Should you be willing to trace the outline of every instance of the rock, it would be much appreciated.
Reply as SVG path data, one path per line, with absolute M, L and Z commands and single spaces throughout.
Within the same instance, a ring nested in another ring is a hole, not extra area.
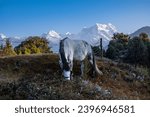
M 131 74 L 133 78 L 136 78 L 136 74 L 134 73 Z
M 95 88 L 96 93 L 97 92 L 101 92 L 102 90 L 102 88 L 98 85 L 96 83 Z
M 111 77 L 112 79 L 116 79 L 117 77 L 117 73 L 112 73 Z
M 141 77 L 140 75 L 136 77 L 137 80 L 144 81 L 144 76 L 142 75 Z

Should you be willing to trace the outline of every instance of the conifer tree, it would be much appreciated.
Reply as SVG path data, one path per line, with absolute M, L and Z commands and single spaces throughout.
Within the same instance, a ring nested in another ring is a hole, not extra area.
M 9 39 L 7 37 L 6 42 L 6 43 L 4 47 L 3 48 L 3 54 L 6 56 L 12 55 L 16 55 L 16 54 L 11 44 Z

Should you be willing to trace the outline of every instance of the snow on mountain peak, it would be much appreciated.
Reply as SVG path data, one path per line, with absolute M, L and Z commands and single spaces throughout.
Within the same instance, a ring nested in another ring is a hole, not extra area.
M 47 39 L 50 43 L 49 44 L 50 47 L 52 47 L 52 50 L 55 52 L 57 52 L 59 47 L 59 42 L 62 37 L 60 36 L 62 35 L 53 30 L 50 30 L 50 31 L 41 35 L 41 37 L 43 37 Z
M 108 26 L 115 32 L 117 32 L 117 30 L 115 26 L 110 23 L 108 23 Z
M 16 36 L 12 37 L 8 37 L 5 35 L 1 33 L 0 34 L 0 44 L 5 45 L 6 43 L 6 39 L 7 37 L 10 41 L 13 47 L 14 47 L 18 46 L 21 42 L 25 40 L 25 37 L 20 37 Z
M 106 24 L 104 24 L 96 23 L 96 25 L 97 29 L 103 31 L 103 30 L 106 31 L 110 31 L 117 32 L 117 30 L 115 26 L 110 23 Z
M 5 45 L 6 38 L 7 38 L 4 34 L 0 33 L 0 45 L 3 44 L 1 45 Z
M 108 26 L 106 24 L 102 24 L 96 23 L 96 27 L 100 30 L 104 30 L 107 29 Z
M 71 33 L 70 32 L 66 32 L 66 35 L 71 35 Z
M 4 34 L 0 33 L 0 39 L 3 39 L 7 38 Z
M 57 31 L 51 30 L 47 33 L 47 36 L 54 38 L 61 38 L 59 34 L 60 33 L 55 32 Z
M 104 39 L 103 40 L 103 47 L 104 47 L 108 46 L 109 42 L 112 38 L 113 34 L 117 32 L 116 27 L 110 23 L 106 24 L 104 24 L 96 23 L 95 25 L 88 27 L 84 27 L 80 32 L 76 34 L 71 34 L 73 33 L 68 32 L 64 34 L 57 33 L 56 31 L 52 30 L 51 30 L 46 33 L 44 33 L 40 36 L 45 38 L 49 41 L 50 46 L 54 52 L 58 52 L 59 44 L 60 40 L 66 37 L 68 37 L 72 39 L 83 40 L 87 41 L 89 43 L 93 46 L 95 46 L 99 45 L 100 38 Z M 14 37 L 10 37 L 10 39 L 12 43 L 14 46 L 14 47 L 20 43 L 21 43 L 22 40 L 24 40 L 24 38 Z M 7 38 L 4 34 L 0 33 L 0 40 L 4 41 L 5 38 Z
M 92 45 L 95 46 L 99 45 L 99 41 L 101 37 L 103 40 L 103 47 L 107 46 L 109 43 L 109 42 L 112 38 L 113 34 L 117 32 L 116 28 L 111 23 L 105 24 L 96 23 L 95 25 L 91 26 L 92 27 L 83 28 L 79 34 L 77 35 L 77 39 L 79 39 L 84 40 L 88 42 Z

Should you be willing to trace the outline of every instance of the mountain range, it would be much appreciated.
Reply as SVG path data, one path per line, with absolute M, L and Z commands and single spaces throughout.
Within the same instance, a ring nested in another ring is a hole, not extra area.
M 0 33 L 0 45 L 3 44 L 4 46 L 5 42 L 6 37 L 7 38 L 4 34 Z
M 59 42 L 58 44 L 58 42 L 62 39 L 66 37 L 68 37 L 72 39 L 80 40 L 84 40 L 91 44 L 91 45 L 95 46 L 99 45 L 100 39 L 101 37 L 103 40 L 103 45 L 104 49 L 109 43 L 109 42 L 112 38 L 113 34 L 117 32 L 117 30 L 115 26 L 110 23 L 106 24 L 102 24 L 96 23 L 96 24 L 90 27 L 84 27 L 80 32 L 76 34 L 71 34 L 73 33 L 68 32 L 64 34 L 62 34 L 58 33 L 53 30 L 52 30 L 47 33 L 42 34 L 42 38 L 43 37 L 47 39 L 51 42 L 51 43 L 50 47 L 51 46 L 53 51 L 58 51 Z
M 54 52 L 58 52 L 59 45 L 59 41 L 64 38 L 67 37 L 71 38 L 72 39 L 80 40 L 84 40 L 91 44 L 92 46 L 96 46 L 99 45 L 100 39 L 100 38 L 104 39 L 102 40 L 103 44 L 103 48 L 106 50 L 110 40 L 112 40 L 112 38 L 113 34 L 118 32 L 115 26 L 110 23 L 106 24 L 104 24 L 96 23 L 95 25 L 88 27 L 86 27 L 82 28 L 80 32 L 76 34 L 73 34 L 69 32 L 65 33 L 66 34 L 59 33 L 53 30 L 48 31 L 47 33 L 44 33 L 40 36 L 46 38 L 49 42 L 49 46 L 51 47 Z M 133 36 L 137 36 L 141 33 L 144 32 L 148 34 L 150 38 L 150 26 L 146 26 L 144 27 L 143 27 L 134 32 L 135 33 L 130 34 L 131 38 Z M 14 47 L 18 45 L 24 40 L 25 40 L 25 36 L 24 38 L 20 37 L 9 37 L 10 40 L 13 46 Z M 5 43 L 5 39 L 8 37 L 1 33 L 0 34 L 0 44 L 4 44 Z
M 12 37 L 8 37 L 5 35 L 1 33 L 0 34 L 0 45 L 3 44 L 1 45 L 5 45 L 6 38 L 9 38 L 11 43 L 13 46 L 14 47 L 15 47 L 20 44 L 24 39 L 25 41 L 25 37 L 16 37 L 18 36 Z

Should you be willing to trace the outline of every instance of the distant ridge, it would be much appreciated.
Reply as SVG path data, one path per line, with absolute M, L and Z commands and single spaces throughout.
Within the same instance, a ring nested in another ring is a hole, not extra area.
M 144 33 L 148 34 L 149 38 L 150 36 L 150 26 L 145 26 L 135 31 L 134 33 L 130 34 L 131 37 L 138 36 L 139 36 L 140 33 Z
M 110 40 L 112 40 L 112 38 L 113 34 L 117 32 L 117 30 L 115 26 L 110 23 L 106 24 L 95 23 L 97 24 L 94 25 L 89 27 L 85 27 L 81 29 L 82 30 L 78 32 L 80 33 L 74 34 L 73 34 L 69 32 L 68 32 L 64 34 L 58 33 L 56 31 L 52 30 L 51 30 L 47 33 L 42 34 L 41 37 L 44 37 L 49 40 L 50 44 L 50 47 L 51 45 L 53 51 L 58 51 L 59 43 L 60 40 L 66 37 L 68 37 L 72 39 L 83 40 L 87 41 L 89 43 L 94 46 L 100 45 L 99 44 L 99 39 L 102 38 L 103 38 L 103 46 L 104 48 L 108 46 Z
M 51 47 L 53 52 L 58 52 L 59 46 L 59 41 L 64 38 L 67 37 L 71 38 L 72 39 L 80 40 L 84 40 L 91 44 L 92 46 L 96 46 L 99 45 L 99 41 L 101 37 L 103 40 L 103 48 L 104 46 L 105 50 L 108 45 L 110 40 L 112 40 L 113 34 L 117 32 L 117 31 L 116 27 L 112 24 L 111 23 L 103 24 L 99 23 L 95 23 L 94 25 L 87 27 L 85 27 L 78 31 L 80 32 L 76 34 L 73 34 L 69 32 L 63 33 L 59 33 L 54 30 L 50 30 L 46 33 L 44 33 L 40 36 L 46 38 L 49 42 L 49 46 Z M 1 33 L 0 34 L 0 44 L 4 44 L 5 42 L 5 38 L 9 38 L 13 46 L 14 47 L 18 45 L 23 41 L 26 39 L 22 37 L 8 37 Z

